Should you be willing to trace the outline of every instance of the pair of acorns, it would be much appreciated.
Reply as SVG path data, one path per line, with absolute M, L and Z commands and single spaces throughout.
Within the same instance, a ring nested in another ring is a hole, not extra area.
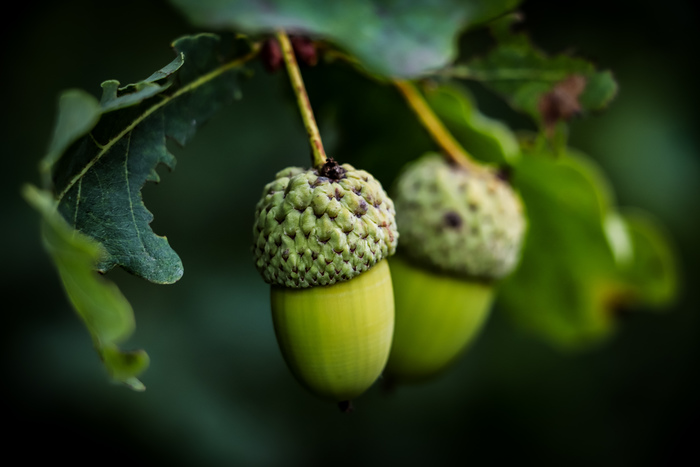
M 472 169 L 454 165 L 438 154 L 430 153 L 409 164 L 398 177 L 392 200 L 373 176 L 348 164 L 340 165 L 330 159 L 319 169 L 288 168 L 279 172 L 274 181 L 267 185 L 256 208 L 254 251 L 257 269 L 271 286 L 272 316 L 277 339 L 285 361 L 298 381 L 314 394 L 340 403 L 341 409 L 366 390 L 382 375 L 396 382 L 424 380 L 440 372 L 456 359 L 480 328 L 492 304 L 495 281 L 510 273 L 517 263 L 525 229 L 522 201 L 511 187 L 491 169 L 475 165 Z

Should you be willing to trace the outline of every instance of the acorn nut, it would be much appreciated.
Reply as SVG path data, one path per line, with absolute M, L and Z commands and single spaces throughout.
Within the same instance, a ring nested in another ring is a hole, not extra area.
M 489 168 L 476 166 L 471 170 L 449 163 L 440 154 L 428 153 L 405 167 L 395 183 L 394 198 L 401 237 L 398 254 L 390 260 L 396 305 L 396 320 L 394 338 L 386 373 L 393 381 L 406 382 L 425 380 L 445 370 L 461 353 L 478 333 L 488 314 L 494 297 L 495 282 L 509 274 L 517 266 L 526 225 L 522 202 L 513 189 Z
M 256 208 L 253 246 L 256 267 L 271 288 L 271 304 L 274 327 L 280 349 L 289 368 L 298 381 L 314 394 L 343 404 L 361 394 L 372 385 L 382 372 L 388 358 L 394 326 L 394 304 L 391 278 L 386 258 L 395 252 L 398 238 L 393 203 L 377 180 L 368 173 L 346 164 L 339 165 L 330 158 L 321 169 L 288 168 L 279 172 L 274 180 L 266 186 Z

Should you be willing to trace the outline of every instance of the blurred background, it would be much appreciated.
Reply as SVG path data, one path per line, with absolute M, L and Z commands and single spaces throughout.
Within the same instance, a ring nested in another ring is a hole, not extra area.
M 674 238 L 684 282 L 677 304 L 662 312 L 633 311 L 622 316 L 614 338 L 586 351 L 563 352 L 516 326 L 497 305 L 479 339 L 450 371 L 432 382 L 384 391 L 379 383 L 356 402 L 357 411 L 348 416 L 305 392 L 291 377 L 276 346 L 269 310 L 268 287 L 254 270 L 249 247 L 253 209 L 264 184 L 283 166 L 308 164 L 308 149 L 284 73 L 269 75 L 256 63 L 254 76 L 243 87 L 244 98 L 212 119 L 186 148 L 174 148 L 178 169 L 143 189 L 145 204 L 154 214 L 153 231 L 167 237 L 186 265 L 183 280 L 171 286 L 155 286 L 118 270 L 109 273 L 135 308 L 137 329 L 126 348 L 145 348 L 152 362 L 142 379 L 148 389 L 142 394 L 109 383 L 88 334 L 67 303 L 57 276 L 39 241 L 38 216 L 19 196 L 23 182 L 39 183 L 36 167 L 50 137 L 59 91 L 78 87 L 99 96 L 101 81 L 117 78 L 122 84 L 139 81 L 173 59 L 168 44 L 180 35 L 196 32 L 167 2 L 125 0 L 116 5 L 80 0 L 65 2 L 24 2 L 4 18 L 2 81 L 3 123 L 0 127 L 9 176 L 2 185 L 2 287 L 5 298 L 2 347 L 3 385 L 11 435 L 5 439 L 6 452 L 21 454 L 22 459 L 65 460 L 75 464 L 115 461 L 177 465 L 379 465 L 397 461 L 406 465 L 519 463 L 545 465 L 676 465 L 695 457 L 700 421 L 700 328 L 698 295 L 700 168 L 697 108 L 699 102 L 695 63 L 698 17 L 689 1 L 669 0 L 662 5 L 628 1 L 588 1 L 523 3 L 524 25 L 537 45 L 552 53 L 571 49 L 616 73 L 621 93 L 607 112 L 573 122 L 571 144 L 597 160 L 613 184 L 619 205 L 641 207 L 662 220 Z M 418 156 L 430 143 L 393 90 L 373 83 L 339 64 L 303 70 L 329 152 L 373 173 L 388 187 L 401 164 Z M 477 85 L 472 89 L 483 112 L 523 129 L 530 124 Z M 366 141 L 391 131 L 404 135 L 395 152 L 380 159 L 361 154 Z M 365 106 L 396 117 L 372 136 L 360 122 Z M 355 117 L 344 117 L 342 130 L 337 126 L 340 94 L 355 96 Z

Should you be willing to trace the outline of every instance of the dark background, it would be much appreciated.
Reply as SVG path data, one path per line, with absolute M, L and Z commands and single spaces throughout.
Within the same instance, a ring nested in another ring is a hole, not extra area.
M 244 86 L 244 99 L 215 117 L 185 149 L 174 148 L 178 169 L 142 191 L 147 206 L 155 214 L 154 231 L 166 235 L 185 263 L 186 275 L 174 286 L 154 286 L 117 270 L 110 273 L 134 306 L 138 329 L 128 345 L 148 350 L 152 365 L 142 378 L 148 390 L 139 394 L 109 383 L 84 328 L 69 307 L 52 266 L 39 241 L 37 216 L 22 200 L 18 191 L 24 182 L 39 183 L 36 166 L 48 143 L 59 91 L 76 86 L 98 95 L 103 79 L 136 82 L 173 59 L 168 44 L 178 36 L 197 31 L 165 2 L 126 1 L 108 6 L 84 0 L 65 2 L 26 2 L 3 16 L 2 39 L 3 154 L 8 174 L 2 184 L 3 295 L 2 384 L 9 437 L 4 436 L 5 456 L 20 455 L 23 460 L 64 460 L 78 464 L 116 461 L 134 463 L 271 465 L 494 464 L 504 462 L 546 465 L 671 465 L 698 461 L 700 330 L 698 293 L 700 163 L 698 138 L 696 53 L 699 21 L 688 0 L 645 4 L 627 1 L 524 2 L 525 26 L 536 43 L 552 53 L 571 49 L 614 71 L 622 89 L 608 112 L 573 122 L 571 144 L 597 159 L 611 180 L 620 205 L 645 208 L 663 221 L 674 238 L 685 282 L 677 304 L 664 312 L 636 311 L 625 315 L 614 338 L 584 352 L 564 353 L 514 325 L 500 308 L 495 309 L 481 337 L 451 371 L 435 381 L 386 393 L 378 384 L 357 401 L 358 410 L 348 417 L 306 393 L 290 376 L 276 346 L 269 313 L 268 288 L 254 270 L 248 247 L 253 208 L 263 185 L 283 166 L 306 164 L 309 151 L 283 74 L 267 75 L 257 64 L 255 77 Z M 395 108 L 398 96 L 340 66 L 304 70 L 327 146 L 353 164 L 371 171 L 388 186 L 401 163 L 418 155 L 409 152 L 380 160 L 349 153 L 374 135 L 335 126 L 333 96 L 355 93 L 358 120 L 365 105 L 379 113 Z M 479 87 L 473 89 L 485 113 L 519 126 L 528 124 Z M 413 119 L 407 111 L 387 123 L 387 131 Z M 427 144 L 418 130 L 406 140 Z

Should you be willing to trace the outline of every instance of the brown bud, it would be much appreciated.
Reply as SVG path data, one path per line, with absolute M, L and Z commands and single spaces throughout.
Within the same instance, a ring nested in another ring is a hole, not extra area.
M 281 47 L 275 38 L 268 38 L 264 43 L 260 52 L 260 58 L 266 70 L 271 73 L 275 72 L 282 66 L 283 62 Z
M 315 66 L 318 61 L 317 51 L 314 42 L 307 37 L 301 36 L 292 36 L 290 39 L 296 57 L 298 61 L 309 66 Z
M 538 108 L 543 118 L 544 124 L 547 130 L 551 132 L 558 121 L 569 119 L 581 111 L 579 99 L 580 94 L 584 91 L 587 81 L 585 77 L 580 75 L 572 75 L 564 80 L 556 84 L 552 90 L 540 98 Z

